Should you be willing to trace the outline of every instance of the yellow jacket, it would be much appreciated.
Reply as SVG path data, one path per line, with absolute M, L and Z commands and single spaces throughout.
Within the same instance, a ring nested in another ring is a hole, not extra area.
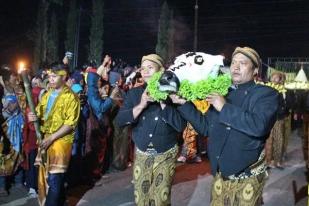
M 80 113 L 80 102 L 77 96 L 66 86 L 65 86 L 59 94 L 55 100 L 53 105 L 48 115 L 45 120 L 45 115 L 46 109 L 48 102 L 49 97 L 53 90 L 49 90 L 42 98 L 36 108 L 37 116 L 44 121 L 41 125 L 41 131 L 45 134 L 51 134 L 55 132 L 60 129 L 62 125 L 67 125 L 71 126 L 75 128 L 78 122 L 79 117 Z M 73 143 L 74 135 L 74 131 L 69 134 L 63 137 L 63 140 Z

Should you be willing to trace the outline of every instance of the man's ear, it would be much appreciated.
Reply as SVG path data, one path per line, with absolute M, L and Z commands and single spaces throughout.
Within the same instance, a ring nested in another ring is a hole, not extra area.
M 2 76 L 0 76 L 0 84 L 4 87 L 5 86 Z
M 62 81 L 66 82 L 68 79 L 68 75 L 61 75 Z
M 166 70 L 165 67 L 160 67 L 160 65 L 158 71 L 160 72 L 164 72 Z
M 258 75 L 259 70 L 260 69 L 256 68 L 254 70 L 254 74 L 253 72 L 254 76 Z
M 2 81 L 4 82 L 4 86 L 7 85 L 9 85 L 11 83 L 7 80 Z

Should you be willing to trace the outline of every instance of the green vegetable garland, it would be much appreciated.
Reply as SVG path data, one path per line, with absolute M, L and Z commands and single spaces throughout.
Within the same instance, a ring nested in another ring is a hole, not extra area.
M 216 78 L 212 78 L 210 77 L 204 80 L 201 80 L 195 83 L 191 83 L 187 80 L 184 80 L 181 82 L 179 90 L 177 94 L 182 97 L 190 101 L 199 100 L 205 99 L 206 96 L 211 93 L 215 92 L 220 94 L 224 96 L 228 93 L 228 89 L 231 85 L 231 79 L 230 75 L 226 74 L 222 75 L 220 75 Z M 168 93 L 166 92 L 159 91 L 159 80 L 161 76 L 162 73 L 158 72 L 151 77 L 151 78 L 148 82 L 147 86 L 147 90 L 149 94 L 155 101 L 159 101 L 167 99 Z

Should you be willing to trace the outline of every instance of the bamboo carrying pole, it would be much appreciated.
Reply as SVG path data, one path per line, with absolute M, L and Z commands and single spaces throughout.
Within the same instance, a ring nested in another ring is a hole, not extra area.
M 29 82 L 27 71 L 21 63 L 19 70 L 20 71 L 18 71 L 22 78 L 25 89 L 26 96 L 29 107 L 31 112 L 35 114 L 36 113 L 35 110 L 34 102 L 33 102 L 31 89 L 30 84 L 30 80 Z M 34 124 L 34 125 L 37 138 L 39 141 L 40 143 L 42 140 L 42 133 L 41 135 L 39 122 L 38 120 L 32 123 Z
M 25 67 L 23 63 L 20 63 L 18 72 L 22 78 L 25 90 L 27 102 L 32 113 L 36 114 L 33 100 L 32 95 L 29 78 L 28 77 L 27 69 Z M 39 120 L 37 120 L 33 122 L 36 134 L 37 139 L 39 144 L 42 142 L 43 138 L 43 137 L 40 131 L 40 127 Z M 46 152 L 42 150 L 42 152 L 41 150 L 43 164 L 45 165 L 46 161 Z

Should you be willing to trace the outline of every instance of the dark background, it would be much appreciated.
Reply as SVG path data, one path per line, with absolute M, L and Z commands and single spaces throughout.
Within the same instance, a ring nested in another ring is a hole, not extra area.
M 224 53 L 228 57 L 236 46 L 250 46 L 256 49 L 262 57 L 264 62 L 267 62 L 267 57 L 273 56 L 286 57 L 309 57 L 309 0 L 303 0 L 226 0 L 199 0 L 198 51 L 214 54 Z M 104 53 L 109 53 L 116 58 L 121 58 L 132 64 L 138 64 L 142 55 L 154 52 L 157 39 L 158 22 L 160 14 L 160 8 L 162 1 L 156 0 L 106 0 L 104 14 Z M 33 50 L 33 43 L 29 40 L 28 35 L 34 28 L 36 20 L 38 5 L 38 0 L 15 0 L 7 1 L 1 0 L 0 5 L 0 64 L 8 63 L 14 66 L 17 59 L 23 58 L 31 62 Z M 167 4 L 174 9 L 174 15 L 176 24 L 175 47 L 177 54 L 193 50 L 194 10 L 195 0 L 169 0 Z M 81 5 L 83 9 L 82 15 L 80 45 L 80 65 L 86 58 L 89 31 L 91 0 L 81 0 Z M 60 54 L 64 54 L 64 50 L 66 11 L 59 11 L 64 14 L 60 24 Z M 65 1 L 66 7 L 70 1 Z

